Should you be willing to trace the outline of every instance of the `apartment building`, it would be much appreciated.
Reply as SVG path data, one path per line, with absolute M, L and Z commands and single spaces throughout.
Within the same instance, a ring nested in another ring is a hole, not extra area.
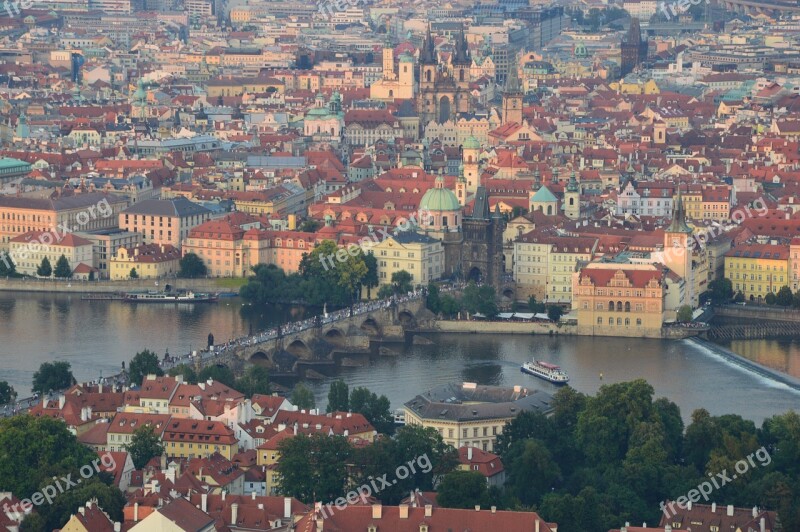
M 141 233 L 145 244 L 170 244 L 175 247 L 179 248 L 191 229 L 210 219 L 211 211 L 205 207 L 195 204 L 184 197 L 180 196 L 171 199 L 159 200 L 145 200 L 136 203 L 119 214 L 119 227 L 124 230 Z
M 734 293 L 741 291 L 747 300 L 754 301 L 763 301 L 767 294 L 772 293 L 777 294 L 781 287 L 789 285 L 794 281 L 790 279 L 790 245 L 750 243 L 751 244 L 741 244 L 733 248 L 725 254 L 725 277 L 729 279 L 733 286 Z
M 532 231 L 521 236 L 513 243 L 514 255 L 514 277 L 517 287 L 517 297 L 524 299 L 533 296 L 539 301 L 545 300 L 558 303 L 572 303 L 572 277 L 579 265 L 590 262 L 594 257 L 599 241 L 594 237 L 566 237 L 545 235 L 540 231 Z
M 156 279 L 176 275 L 180 268 L 181 251 L 170 244 L 142 244 L 134 247 L 120 247 L 116 255 L 110 262 L 109 274 L 111 280 L 124 280 L 132 278 L 132 271 L 136 270 L 136 278 L 147 279 Z
M 431 237 L 411 231 L 397 231 L 396 233 L 382 240 L 364 240 L 362 247 L 364 253 L 372 252 L 378 261 L 378 278 L 381 285 L 390 284 L 392 276 L 395 272 L 404 270 L 411 274 L 413 284 L 427 285 L 431 281 L 439 280 L 444 272 L 445 266 L 445 252 L 441 241 Z

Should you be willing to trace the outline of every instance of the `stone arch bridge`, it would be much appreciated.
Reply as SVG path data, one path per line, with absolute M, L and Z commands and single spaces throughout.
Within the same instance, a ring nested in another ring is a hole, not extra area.
M 227 350 L 224 357 L 214 360 L 218 363 L 239 365 L 243 362 L 251 362 L 265 365 L 281 373 L 296 372 L 296 363 L 331 363 L 337 354 L 368 353 L 371 341 L 404 341 L 406 330 L 412 330 L 428 325 L 433 316 L 426 308 L 424 299 L 412 299 L 372 310 L 363 310 L 351 316 L 347 316 L 300 331 L 291 332 L 292 324 L 285 326 L 286 332 L 279 337 L 258 341 L 257 337 Z

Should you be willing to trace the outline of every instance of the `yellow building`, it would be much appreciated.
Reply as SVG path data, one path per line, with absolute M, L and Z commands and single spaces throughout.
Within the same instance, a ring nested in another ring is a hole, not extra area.
M 717 185 L 705 185 L 690 185 L 687 191 L 682 192 L 685 211 L 687 218 L 694 220 L 728 221 L 730 218 L 731 202 L 733 190 L 730 185 L 723 184 Z M 677 192 L 672 201 L 677 201 Z
M 379 283 L 383 285 L 390 284 L 393 273 L 404 270 L 411 274 L 413 285 L 426 285 L 431 281 L 440 279 L 445 270 L 445 258 L 444 249 L 440 240 L 411 231 L 399 231 L 384 239 L 379 239 L 376 234 L 374 239 L 363 239 L 360 246 L 365 253 L 372 252 L 377 259 Z
M 789 285 L 793 292 L 800 290 L 800 238 L 795 237 L 790 241 L 790 258 L 789 262 L 790 268 L 789 277 L 790 281 Z
M 663 322 L 675 319 L 674 313 L 667 310 L 670 306 L 666 300 L 667 286 L 672 285 L 671 291 L 678 292 L 683 283 L 682 279 L 659 264 L 636 264 L 605 262 L 599 262 L 588 265 L 573 276 L 573 307 L 577 312 L 579 333 L 604 336 L 660 337 Z
M 135 412 L 118 412 L 114 417 L 109 424 L 106 436 L 106 451 L 126 451 L 125 446 L 130 444 L 131 438 L 135 430 L 143 426 L 150 426 L 156 435 L 161 438 L 170 416 L 165 414 L 154 414 Z
M 123 211 L 119 214 L 119 227 L 124 230 L 142 233 L 144 244 L 170 244 L 176 248 L 180 247 L 183 239 L 187 237 L 190 230 L 209 219 L 211 214 L 210 210 L 200 205 L 193 203 L 181 195 L 172 199 L 162 200 L 157 199 L 140 201 Z
M 177 274 L 180 268 L 181 251 L 170 244 L 144 244 L 134 247 L 120 247 L 115 257 L 109 263 L 110 280 L 123 280 L 130 279 L 132 270 L 136 269 L 136 278 L 147 279 L 156 279 Z
M 734 293 L 741 291 L 748 301 L 761 301 L 770 293 L 777 293 L 781 287 L 790 284 L 789 274 L 790 270 L 789 266 L 790 246 L 786 245 L 760 244 L 742 244 L 733 248 L 725 254 L 725 277 L 732 282 Z
M 216 452 L 229 460 L 238 452 L 238 442 L 233 431 L 222 422 L 201 420 L 172 418 L 164 429 L 162 440 L 165 453 L 168 457 L 190 458 L 201 457 L 207 457 Z
M 640 94 L 649 95 L 660 94 L 660 90 L 655 81 L 651 79 L 646 82 L 627 83 L 623 81 L 610 83 L 609 88 L 613 91 L 623 94 L 642 95 Z
M 222 78 L 212 79 L 207 82 L 208 98 L 215 98 L 219 96 L 240 96 L 246 93 L 251 94 L 265 94 L 269 93 L 280 94 L 284 94 L 286 89 L 285 85 L 280 79 L 268 77 L 257 77 L 253 78 L 245 77 L 224 77 Z
M 370 99 L 379 100 L 412 99 L 414 96 L 414 59 L 408 54 L 400 54 L 399 63 L 395 68 L 393 47 L 386 45 L 383 50 L 383 75 L 381 79 L 373 83 L 370 87 Z
M 592 260 L 598 243 L 597 239 L 590 237 L 563 237 L 544 235 L 534 231 L 518 238 L 514 243 L 514 277 L 517 287 L 517 297 L 523 299 L 533 296 L 539 301 L 566 303 L 572 303 L 572 276 L 580 263 L 587 263 Z
M 9 257 L 14 264 L 18 273 L 32 276 L 37 274 L 37 270 L 45 257 L 49 261 L 54 275 L 57 262 L 63 255 L 67 260 L 72 271 L 80 264 L 93 265 L 93 243 L 72 233 L 62 234 L 55 232 L 32 231 L 12 238 L 9 243 Z
M 518 386 L 510 388 L 479 385 L 473 383 L 465 382 L 461 384 L 444 384 L 417 396 L 404 404 L 406 424 L 433 428 L 437 430 L 446 443 L 458 448 L 464 446 L 476 447 L 485 451 L 492 451 L 498 435 L 502 433 L 504 426 L 523 411 L 539 411 L 548 416 L 552 411 L 550 404 L 552 396 L 540 390 L 532 390 Z

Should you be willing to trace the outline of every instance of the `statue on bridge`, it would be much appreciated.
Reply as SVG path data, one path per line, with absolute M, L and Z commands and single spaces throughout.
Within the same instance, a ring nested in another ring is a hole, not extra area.
M 208 336 L 208 346 L 207 346 L 209 349 L 213 347 L 214 345 L 214 337 L 212 333 L 209 333 Z

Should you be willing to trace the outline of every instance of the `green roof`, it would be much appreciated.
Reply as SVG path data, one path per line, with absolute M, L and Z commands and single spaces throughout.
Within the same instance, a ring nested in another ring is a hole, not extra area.
M 472 135 L 465 140 L 463 147 L 465 149 L 480 149 L 480 143 L 477 138 L 476 138 Z
M 531 199 L 532 202 L 540 202 L 544 203 L 551 202 L 557 202 L 557 199 L 547 187 L 543 185 L 533 196 Z
M 423 196 L 420 202 L 420 209 L 431 211 L 460 211 L 461 207 L 455 194 L 450 190 L 446 188 L 430 188 Z
M 30 166 L 30 164 L 24 161 L 18 159 L 7 157 L 3 157 L 5 158 L 0 158 L 0 168 L 15 168 L 21 166 Z

